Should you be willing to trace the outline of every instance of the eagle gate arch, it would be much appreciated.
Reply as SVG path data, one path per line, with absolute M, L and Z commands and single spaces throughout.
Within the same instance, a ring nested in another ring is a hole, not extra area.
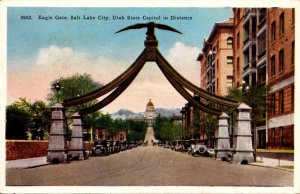
M 218 140 L 218 144 L 216 151 L 217 158 L 228 158 L 228 153 L 232 150 L 226 145 L 229 145 L 228 126 L 226 113 L 222 113 L 223 106 L 238 108 L 238 102 L 219 96 L 210 93 L 205 90 L 194 85 L 178 73 L 168 62 L 162 55 L 157 48 L 158 42 L 155 36 L 155 28 L 175 32 L 181 34 L 179 31 L 167 25 L 151 22 L 147 23 L 137 24 L 121 29 L 115 33 L 133 29 L 147 28 L 146 37 L 144 44 L 145 48 L 129 68 L 113 80 L 102 87 L 84 95 L 70 99 L 64 100 L 62 104 L 55 104 L 52 108 L 52 117 L 47 162 L 66 162 L 68 153 L 74 158 L 86 159 L 83 137 L 82 123 L 81 119 L 83 115 L 89 114 L 101 109 L 109 104 L 117 98 L 132 82 L 141 70 L 146 62 L 156 62 L 159 68 L 167 79 L 176 90 L 180 94 L 194 107 L 206 113 L 219 116 L 219 128 L 218 132 L 219 136 Z M 250 115 L 249 113 L 251 108 L 244 104 L 241 104 L 238 109 L 240 112 L 237 119 L 237 129 L 241 127 L 242 131 L 236 130 L 234 135 L 233 158 L 233 163 L 241 163 L 244 159 L 248 162 L 253 161 L 253 152 L 251 139 L 250 122 Z M 81 110 L 73 115 L 73 121 L 72 138 L 70 148 L 67 148 L 66 133 L 67 124 L 65 114 L 65 107 L 68 107 L 81 104 L 93 100 L 102 96 L 110 92 L 112 92 L 99 102 L 87 108 Z M 193 97 L 187 90 L 198 96 L 199 100 Z M 206 106 L 208 101 L 212 105 Z

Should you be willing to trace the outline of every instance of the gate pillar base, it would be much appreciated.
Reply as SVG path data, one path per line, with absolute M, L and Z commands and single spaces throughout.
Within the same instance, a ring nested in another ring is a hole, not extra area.
M 82 160 L 86 159 L 85 149 L 84 144 L 84 139 L 82 125 L 81 115 L 80 115 L 77 113 L 76 113 L 72 115 L 73 121 L 73 126 L 71 139 L 71 143 L 69 151 L 69 153 L 73 159 L 77 159 Z
M 232 162 L 234 164 L 248 164 L 254 162 L 253 152 L 247 152 L 239 151 L 235 151 L 233 155 Z
M 58 103 L 51 107 L 52 113 L 51 121 L 51 125 L 48 150 L 47 161 L 47 162 L 56 163 L 64 163 L 67 159 L 67 149 L 66 130 L 67 126 L 66 122 L 65 113 L 65 108 L 60 104 Z
M 221 113 L 223 114 L 219 117 L 219 121 L 217 135 L 217 142 L 215 151 L 216 159 L 217 160 L 226 160 L 226 161 L 230 160 L 231 152 L 229 139 L 229 134 L 228 127 L 229 129 L 228 120 L 229 116 L 225 113 Z
M 251 107 L 243 103 L 238 107 L 238 113 L 236 121 L 237 121 L 234 133 L 233 146 L 233 154 L 232 163 L 235 164 L 247 164 L 253 162 L 254 162 L 253 150 L 252 143 L 251 126 L 251 122 L 250 113 Z

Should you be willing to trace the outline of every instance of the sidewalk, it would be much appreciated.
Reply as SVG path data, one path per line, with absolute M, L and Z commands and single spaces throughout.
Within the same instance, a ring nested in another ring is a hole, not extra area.
M 13 160 L 6 161 L 6 169 L 11 169 L 11 168 L 15 169 L 30 168 L 51 164 L 47 162 L 47 157 L 45 156 L 43 157 L 38 157 L 25 159 Z
M 252 163 L 250 163 L 250 165 L 266 167 L 276 168 L 286 170 L 293 171 L 292 169 L 280 168 L 276 166 L 294 166 L 294 161 L 285 160 L 279 159 L 267 158 L 261 157 L 257 157 L 257 158 L 256 162 Z

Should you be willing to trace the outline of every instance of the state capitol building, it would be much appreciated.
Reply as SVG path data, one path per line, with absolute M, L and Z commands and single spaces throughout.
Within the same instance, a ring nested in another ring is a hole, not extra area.
M 146 106 L 146 111 L 145 109 L 144 117 L 140 116 L 136 116 L 128 118 L 130 120 L 139 121 L 143 121 L 147 122 L 147 123 L 149 127 L 152 126 L 156 118 L 156 114 L 154 105 L 151 100 L 150 98 L 149 101 Z

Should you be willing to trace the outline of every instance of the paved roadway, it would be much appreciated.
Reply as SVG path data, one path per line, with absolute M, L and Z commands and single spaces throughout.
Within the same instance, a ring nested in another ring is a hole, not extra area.
M 67 186 L 71 185 L 82 186 L 178 186 L 293 186 L 293 172 L 283 170 L 261 167 L 246 165 L 234 165 L 227 162 L 217 161 L 211 158 L 197 157 L 190 156 L 185 153 L 181 153 L 159 147 L 147 146 L 149 147 L 140 147 L 104 157 L 92 157 L 84 161 L 76 161 L 66 164 L 49 165 L 40 167 L 24 169 L 7 169 L 6 174 L 7 186 L 14 185 L 22 186 L 26 185 L 31 186 Z

